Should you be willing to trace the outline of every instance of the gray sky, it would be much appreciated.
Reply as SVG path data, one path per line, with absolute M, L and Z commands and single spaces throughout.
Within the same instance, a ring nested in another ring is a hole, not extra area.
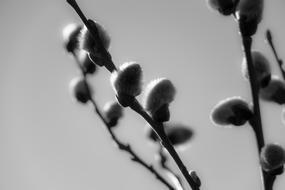
M 63 26 L 71 22 L 81 23 L 78 17 L 65 1 L 54 0 L 46 1 L 26 0 L 28 1 L 2 0 L 0 4 L 0 21 L 1 25 L 0 46 L 1 57 L 0 72 L 1 89 L 0 100 L 0 190 L 52 190 L 137 189 L 166 189 L 157 180 L 139 165 L 130 162 L 127 154 L 118 151 L 113 145 L 102 123 L 94 113 L 91 106 L 83 106 L 73 102 L 68 90 L 68 84 L 71 79 L 79 74 L 72 58 L 64 52 L 61 35 Z M 144 68 L 144 84 L 155 78 L 166 77 L 173 81 L 177 89 L 176 99 L 171 106 L 171 119 L 191 126 L 197 134 L 185 151 L 178 152 L 189 169 L 196 170 L 202 181 L 202 190 L 252 190 L 261 188 L 258 165 L 257 150 L 253 133 L 248 125 L 238 128 L 227 129 L 216 127 L 209 121 L 209 114 L 212 108 L 218 101 L 231 96 L 241 96 L 250 101 L 249 84 L 241 77 L 240 66 L 242 58 L 241 44 L 236 22 L 230 17 L 223 17 L 207 8 L 205 1 L 191 0 L 172 1 L 168 0 L 77 0 L 86 14 L 104 25 L 112 38 L 110 51 L 116 64 L 119 65 L 126 61 L 137 61 Z M 253 47 L 263 52 L 272 63 L 273 73 L 280 75 L 270 49 L 264 42 L 264 34 L 266 27 L 272 30 L 279 54 L 285 59 L 285 43 L 284 32 L 285 4 L 283 0 L 265 1 L 264 18 L 254 39 Z M 124 141 L 132 143 L 135 150 L 150 162 L 155 162 L 154 155 L 157 148 L 146 141 L 145 134 L 145 121 L 127 108 L 125 115 L 116 132 Z M 266 142 L 278 142 L 285 147 L 285 127 L 280 118 L 282 107 L 265 102 L 261 102 L 265 136 Z M 114 98 L 114 94 L 110 86 L 109 73 L 101 68 L 98 73 L 90 79 L 95 92 L 94 97 L 102 107 L 105 102 Z M 285 174 L 276 180 L 275 189 L 285 189 Z M 170 164 L 176 171 L 176 167 L 171 161 Z

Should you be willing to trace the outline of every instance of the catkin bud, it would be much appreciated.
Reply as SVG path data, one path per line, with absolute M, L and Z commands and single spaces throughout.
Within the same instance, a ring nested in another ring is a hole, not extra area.
M 156 121 L 161 122 L 168 121 L 170 116 L 168 106 L 173 100 L 176 92 L 175 88 L 171 81 L 165 78 L 160 78 L 150 82 L 147 86 L 144 95 L 144 107 L 152 116 Z
M 201 186 L 201 182 L 200 178 L 199 178 L 194 170 L 190 170 L 189 173 L 189 174 L 194 181 L 199 188 Z
M 271 171 L 276 169 L 284 165 L 285 161 L 285 154 L 284 150 L 280 145 L 276 144 L 266 144 L 262 149 L 260 155 L 260 163 L 262 167 L 265 171 Z
M 271 79 L 271 71 L 270 64 L 268 60 L 261 52 L 257 51 L 252 51 L 251 53 L 252 57 L 252 61 L 256 75 L 257 81 L 260 87 L 266 87 L 269 83 Z M 248 79 L 249 77 L 248 71 L 246 58 L 244 56 L 241 67 L 242 69 L 242 73 L 244 77 L 244 78 Z
M 240 25 L 240 29 L 243 36 L 251 36 L 255 34 L 257 30 L 258 25 L 260 22 L 262 18 L 263 8 L 264 4 L 263 0 L 240 0 L 236 9 L 236 14 L 238 22 L 239 20 Z
M 68 24 L 68 25 L 64 27 L 63 32 L 63 40 L 66 51 L 70 53 L 75 53 L 75 49 L 76 51 L 79 47 L 79 39 L 80 32 L 82 28 L 82 26 L 77 24 L 71 23 L 73 24 Z
M 177 146 L 182 145 L 191 140 L 194 134 L 193 130 L 187 126 L 177 123 L 169 122 L 164 124 L 164 129 L 167 136 L 172 144 L 172 145 Z M 150 128 L 149 129 L 148 134 L 148 138 L 151 140 L 155 142 L 158 142 L 158 138 L 155 132 Z
M 193 136 L 193 132 L 189 127 L 185 127 L 185 126 L 179 124 L 175 124 L 169 123 L 169 127 L 166 127 L 166 133 L 169 139 L 174 146 L 177 146 L 182 145 L 189 141 Z
M 113 71 L 110 78 L 111 84 L 118 97 L 126 96 L 133 97 L 137 96 L 141 93 L 142 79 L 142 70 L 139 64 L 138 64 L 134 62 L 127 62 L 120 66 L 119 70 L 117 71 Z M 121 105 L 121 100 L 120 103 Z
M 78 60 L 81 65 L 84 72 L 88 74 L 92 74 L 95 73 L 96 69 L 96 66 L 90 59 L 87 52 L 85 50 L 81 50 L 78 54 Z
M 103 109 L 106 121 L 107 121 L 110 127 L 112 127 L 116 126 L 118 121 L 123 115 L 123 110 L 121 106 L 119 105 L 117 101 L 111 101 L 106 103 Z
M 156 112 L 152 113 L 151 114 L 151 115 L 153 119 L 154 120 L 161 123 L 164 122 L 169 121 L 170 117 L 169 104 L 165 104 L 161 106 Z
M 238 17 L 239 18 L 243 17 L 248 21 L 252 20 L 256 20 L 258 24 L 261 21 L 262 17 L 263 10 L 264 4 L 264 0 L 239 0 L 239 2 L 236 11 L 237 11 L 236 13 Z
M 221 101 L 215 106 L 211 112 L 210 117 L 213 123 L 217 125 L 224 125 L 222 126 L 231 125 L 240 126 L 245 124 L 253 115 L 253 113 L 249 105 L 246 101 L 239 97 L 232 97 Z
M 110 45 L 110 37 L 106 31 L 103 27 L 103 26 L 98 23 L 91 20 L 88 20 L 88 21 L 92 28 L 96 27 L 98 32 L 99 37 L 101 41 L 102 42 L 95 41 L 95 40 L 85 25 L 81 31 L 80 40 L 80 44 L 81 48 L 85 50 L 91 54 L 95 56 L 100 56 L 101 52 L 99 52 L 98 47 L 99 45 L 97 44 L 101 43 L 105 49 L 108 49 Z
M 207 0 L 207 2 L 210 8 L 211 8 L 218 11 L 223 15 L 227 15 L 226 16 L 231 14 L 234 13 L 236 6 L 237 0 Z
M 265 100 L 274 102 L 280 104 L 280 105 L 285 103 L 285 84 L 283 80 L 282 80 L 277 76 L 272 76 L 270 81 L 268 85 L 264 88 L 261 88 L 260 91 L 260 97 Z
M 88 81 L 85 81 L 83 77 L 75 77 L 77 78 L 72 79 L 70 83 L 70 88 L 71 92 L 77 101 L 82 103 L 86 103 L 90 100 L 92 95 L 92 91 L 90 87 L 87 82 Z

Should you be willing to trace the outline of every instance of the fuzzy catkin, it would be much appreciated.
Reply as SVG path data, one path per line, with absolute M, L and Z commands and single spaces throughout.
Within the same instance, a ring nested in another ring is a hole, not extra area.
M 250 108 L 248 103 L 240 97 L 235 96 L 235 97 L 228 98 L 219 102 L 213 109 L 211 112 L 210 117 L 211 120 L 214 124 L 224 126 L 233 125 L 238 126 L 242 125 L 251 118 L 252 114 L 252 112 Z
M 229 15 L 233 13 L 235 9 L 236 3 L 237 0 L 207 0 L 208 6 L 214 10 L 216 10 L 220 12 L 221 14 L 225 15 Z
M 269 83 L 265 88 L 261 88 L 260 91 L 260 97 L 264 100 L 274 102 L 278 104 L 284 104 L 285 102 L 285 82 L 278 77 L 279 76 L 273 75 Z
M 258 23 L 261 21 L 262 17 L 264 4 L 264 0 L 240 0 L 236 9 L 237 12 L 236 13 L 238 17 L 239 18 L 243 17 L 247 19 L 245 20 L 248 21 L 254 20 Z
M 182 127 L 174 126 L 172 127 L 168 127 L 167 134 L 168 137 L 172 144 L 175 146 L 181 145 L 185 143 L 191 139 L 193 135 L 193 131 L 185 127 Z
M 78 24 L 72 23 L 64 27 L 63 32 L 63 40 L 66 51 L 70 53 L 75 53 L 78 48 L 79 50 L 79 38 L 80 32 L 83 26 Z
M 104 106 L 103 110 L 105 115 L 105 118 L 109 121 L 114 120 L 112 119 L 117 119 L 121 118 L 123 114 L 123 110 L 121 106 L 119 105 L 117 101 L 109 101 L 111 102 L 107 102 Z
M 189 174 L 197 185 L 200 186 L 201 186 L 201 182 L 200 178 L 199 178 L 194 170 L 190 170 L 189 173 Z
M 260 155 L 260 163 L 262 167 L 265 171 L 270 171 L 278 168 L 284 165 L 285 159 L 285 154 L 284 150 L 280 145 L 276 144 L 266 144 L 262 149 Z
M 191 140 L 193 138 L 194 132 L 190 127 L 179 123 L 173 122 L 168 122 L 164 124 L 164 126 L 165 132 L 171 142 L 174 146 L 179 146 L 184 144 Z M 147 135 L 150 141 L 158 142 L 158 138 L 154 131 L 148 126 L 148 133 Z
M 69 87 L 72 94 L 77 101 L 81 103 L 87 103 L 90 99 L 93 93 L 93 92 L 89 85 L 88 84 L 84 79 L 84 78 L 80 76 L 81 77 L 76 77 L 71 80 Z
M 124 94 L 124 95 L 133 96 L 133 97 L 137 96 L 141 93 L 142 89 L 142 70 L 140 66 L 140 65 L 135 62 L 127 62 L 120 66 L 121 67 L 117 70 L 119 71 L 114 71 L 111 75 L 110 81 L 113 88 L 117 95 Z
M 171 103 L 174 99 L 176 92 L 176 90 L 174 86 L 171 81 L 165 78 L 160 78 L 150 82 L 147 86 L 145 90 L 144 97 L 144 108 L 151 113 L 153 113 L 157 111 L 163 105 Z
M 270 63 L 266 57 L 260 51 L 254 50 L 251 53 L 252 57 L 252 61 L 255 71 L 257 79 L 259 86 L 263 87 L 267 86 L 270 80 L 271 76 L 271 70 Z M 242 71 L 244 78 L 248 79 L 249 77 L 248 71 L 246 58 L 244 57 L 241 65 Z
M 98 54 L 98 43 L 100 42 L 95 41 L 93 37 L 87 28 L 84 26 L 81 31 L 79 38 L 80 44 L 81 49 L 83 49 L 90 53 L 94 55 Z M 89 20 L 90 25 L 97 28 L 99 37 L 105 49 L 108 49 L 110 45 L 111 39 L 109 35 L 102 25 L 101 25 L 98 23 L 91 20 Z

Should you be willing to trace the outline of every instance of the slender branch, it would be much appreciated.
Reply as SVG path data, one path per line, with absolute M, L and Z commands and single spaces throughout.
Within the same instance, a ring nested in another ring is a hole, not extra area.
M 80 61 L 78 57 L 75 52 L 72 52 L 73 57 L 75 60 L 75 62 L 77 66 L 81 73 L 82 77 L 84 77 L 85 83 L 87 81 L 86 78 L 86 74 L 87 74 L 84 69 L 84 68 L 80 62 Z M 90 95 L 90 92 L 88 88 L 89 93 Z
M 152 165 L 149 165 L 146 163 L 134 152 L 129 144 L 123 144 L 116 136 L 109 125 L 106 121 L 104 117 L 98 107 L 94 99 L 91 98 L 91 102 L 95 110 L 95 111 L 100 118 L 102 120 L 106 127 L 113 140 L 117 145 L 119 149 L 128 153 L 132 156 L 131 160 L 141 165 L 151 172 L 152 174 L 156 176 L 156 178 L 169 188 L 171 190 L 176 190 L 154 169 Z
M 194 182 L 196 181 L 193 180 L 185 166 L 175 150 L 170 141 L 165 133 L 161 124 L 159 124 L 152 120 L 152 119 L 146 112 L 135 98 L 134 97 L 134 101 L 130 102 L 130 108 L 132 109 L 143 117 L 152 127 L 160 138 L 163 145 L 167 150 L 170 154 L 178 166 L 180 170 L 192 189 L 195 190 L 199 190 L 199 185 Z M 87 19 L 79 7 L 75 0 L 67 0 L 68 3 L 72 6 L 79 16 L 93 37 L 95 39 L 99 38 L 99 42 L 101 42 L 99 37 L 98 34 L 96 26 L 95 28 L 91 27 Z M 113 65 L 110 69 L 106 64 L 105 67 L 110 71 L 108 72 L 112 72 L 117 69 L 116 68 L 112 61 L 109 62 Z M 102 46 L 102 43 L 100 43 L 100 46 Z M 106 51 L 104 47 L 103 50 L 105 50 Z M 109 53 L 108 53 L 110 57 L 111 57 Z
M 90 97 L 90 100 L 93 106 L 95 111 L 106 127 L 113 140 L 117 145 L 120 150 L 127 152 L 132 156 L 131 160 L 141 165 L 151 172 L 159 181 L 165 185 L 171 190 L 175 190 L 175 188 L 167 182 L 167 180 L 162 177 L 153 167 L 152 165 L 149 165 L 145 162 L 134 152 L 129 144 L 125 144 L 120 141 L 116 136 L 112 130 L 112 128 L 106 120 L 100 110 L 95 101 L 91 96 L 91 93 L 88 85 L 86 85 L 87 87 L 88 93 Z M 87 84 L 87 81 L 86 72 L 84 72 L 84 69 L 80 63 L 76 55 L 74 53 L 73 55 L 76 61 L 76 63 L 79 69 L 80 70 L 86 84 Z
M 283 68 L 283 60 L 279 58 L 279 57 L 275 48 L 273 41 L 272 35 L 270 30 L 268 29 L 266 32 L 266 37 L 267 41 L 269 44 L 273 52 L 275 58 L 278 64 L 280 70 L 282 74 L 284 81 L 285 79 L 285 72 Z
M 266 32 L 266 39 L 271 48 L 272 51 L 277 62 L 283 78 L 285 81 L 285 72 L 283 68 L 283 60 L 279 58 L 279 57 L 276 50 L 273 42 L 273 38 L 270 30 L 268 29 Z M 269 173 L 266 173 L 265 180 L 266 190 L 271 190 L 273 189 L 273 185 L 276 179 L 277 175 L 279 175 L 283 173 L 283 166 L 282 169 L 281 168 L 278 174 L 278 170 L 277 168 L 277 173 L 273 172 Z
M 251 90 L 252 98 L 253 103 L 254 115 L 250 122 L 254 130 L 257 142 L 258 152 L 258 158 L 264 143 L 264 138 L 262 126 L 260 110 L 259 99 L 259 94 L 258 96 L 259 90 L 259 86 L 257 82 L 256 76 L 254 68 L 252 61 L 251 51 L 252 39 L 250 36 L 246 36 L 242 35 L 244 33 L 243 32 L 240 27 L 240 31 L 242 38 L 243 49 L 245 56 L 248 70 L 249 74 L 249 78 Z M 266 173 L 260 166 L 261 173 L 262 173 L 261 177 L 262 183 L 264 187 L 265 190 L 268 190 L 267 187 L 265 179 L 266 179 Z M 240 26 L 242 23 L 242 21 L 240 21 Z
M 109 52 L 104 47 L 100 37 L 99 36 L 98 29 L 95 24 L 94 26 L 93 24 L 92 27 L 89 21 L 81 10 L 76 1 L 74 0 L 67 0 L 67 1 L 73 8 L 79 16 L 84 24 L 87 28 L 93 38 L 96 42 L 98 42 L 97 44 L 99 51 L 103 53 L 104 57 L 105 60 L 104 65 L 110 72 L 112 72 L 117 69 L 116 68 L 112 60 L 112 58 Z
M 159 146 L 159 150 L 160 162 L 160 166 L 164 169 L 171 175 L 175 178 L 176 178 L 179 184 L 181 189 L 184 189 L 182 180 L 181 180 L 180 176 L 173 171 L 171 169 L 166 163 L 168 160 L 167 156 L 165 155 L 163 151 L 163 147 L 161 146 Z
M 250 82 L 252 97 L 253 104 L 254 108 L 254 116 L 251 122 L 254 126 L 253 127 L 256 133 L 257 139 L 258 149 L 260 153 L 261 149 L 264 145 L 264 138 L 263 134 L 261 118 L 259 101 L 258 92 L 259 91 L 258 86 L 259 86 L 256 79 L 256 75 L 254 69 L 253 62 L 252 64 L 251 49 L 251 45 L 252 41 L 251 37 L 243 37 L 243 43 L 245 56 L 247 60 L 249 74 Z
M 265 182 L 266 180 L 265 186 L 266 184 L 266 190 L 273 190 L 273 185 L 275 181 L 276 177 L 276 175 L 266 175 Z
M 150 125 L 152 128 L 156 133 L 160 139 L 162 144 L 167 150 L 172 157 L 175 162 L 179 168 L 183 175 L 187 181 L 190 187 L 194 190 L 199 190 L 199 185 L 195 183 L 195 182 L 190 175 L 186 167 L 175 150 L 172 144 L 165 133 L 163 125 L 160 123 L 155 122 L 147 113 L 142 107 L 138 101 L 134 98 L 131 102 L 129 106 L 133 110 L 143 117 Z

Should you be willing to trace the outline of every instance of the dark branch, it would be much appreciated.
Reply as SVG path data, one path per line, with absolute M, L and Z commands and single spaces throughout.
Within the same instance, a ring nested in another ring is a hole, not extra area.
M 162 123 L 159 123 L 153 120 L 150 116 L 143 108 L 139 102 L 134 98 L 133 99 L 133 100 L 129 102 L 129 107 L 134 111 L 137 113 L 147 121 L 160 139 L 162 144 L 166 149 L 169 153 L 177 165 L 179 169 L 188 183 L 190 187 L 194 190 L 199 190 L 200 188 L 200 184 L 197 184 L 193 178 L 190 175 L 186 167 L 177 153 L 172 144 L 168 138 L 164 130 Z
M 255 133 L 255 135 L 257 143 L 258 153 L 258 157 L 259 157 L 261 150 L 264 145 L 264 138 L 261 118 L 259 100 L 259 86 L 257 82 L 256 75 L 252 61 L 251 50 L 252 40 L 251 36 L 247 36 L 243 35 L 242 27 L 241 27 L 243 20 L 239 21 L 240 31 L 242 38 L 243 49 L 247 64 L 248 71 L 251 90 L 252 99 L 253 103 L 254 115 L 252 119 L 251 118 L 250 123 Z M 265 190 L 269 190 L 267 189 L 266 178 L 266 173 L 260 166 L 260 169 L 262 173 L 261 179 Z
M 169 188 L 171 190 L 175 190 L 158 172 L 154 169 L 152 165 L 149 165 L 145 162 L 134 152 L 129 144 L 123 144 L 116 136 L 113 132 L 112 129 L 106 121 L 99 109 L 94 99 L 91 99 L 92 104 L 94 107 L 95 111 L 100 118 L 102 120 L 106 127 L 113 140 L 118 146 L 119 149 L 128 153 L 132 156 L 131 160 L 141 165 L 151 172 L 152 174 L 156 176 L 156 178 Z
M 93 38 L 97 43 L 99 51 L 103 53 L 104 57 L 105 60 L 104 65 L 110 72 L 112 72 L 117 69 L 116 68 L 112 60 L 112 58 L 109 52 L 104 47 L 100 37 L 99 36 L 98 30 L 96 26 L 97 25 L 92 26 L 87 18 L 81 10 L 76 1 L 74 0 L 67 0 L 67 1 L 73 8 L 81 19 L 84 24 L 87 28 Z
M 187 181 L 190 187 L 194 190 L 199 190 L 200 184 L 197 184 L 192 178 L 189 173 L 186 167 L 175 150 L 172 144 L 165 133 L 164 130 L 160 130 L 158 129 L 162 127 L 160 125 L 153 121 L 153 120 L 146 112 L 135 98 L 134 97 L 134 101 L 130 102 L 128 103 L 130 103 L 129 107 L 143 117 L 152 127 L 160 138 L 164 147 L 165 147 L 179 168 L 181 172 Z M 94 39 L 98 39 L 99 37 L 96 26 L 95 28 L 91 27 L 90 24 L 85 16 L 79 7 L 75 0 L 67 0 L 68 3 L 72 6 L 79 16 L 93 37 Z M 110 58 L 110 61 L 111 67 L 109 67 L 108 64 L 104 66 L 110 71 L 108 72 L 112 72 L 117 69 L 116 68 Z M 107 52 L 109 57 L 111 57 L 109 53 L 104 49 L 104 46 L 102 50 Z M 101 42 L 99 46 L 103 46 Z

